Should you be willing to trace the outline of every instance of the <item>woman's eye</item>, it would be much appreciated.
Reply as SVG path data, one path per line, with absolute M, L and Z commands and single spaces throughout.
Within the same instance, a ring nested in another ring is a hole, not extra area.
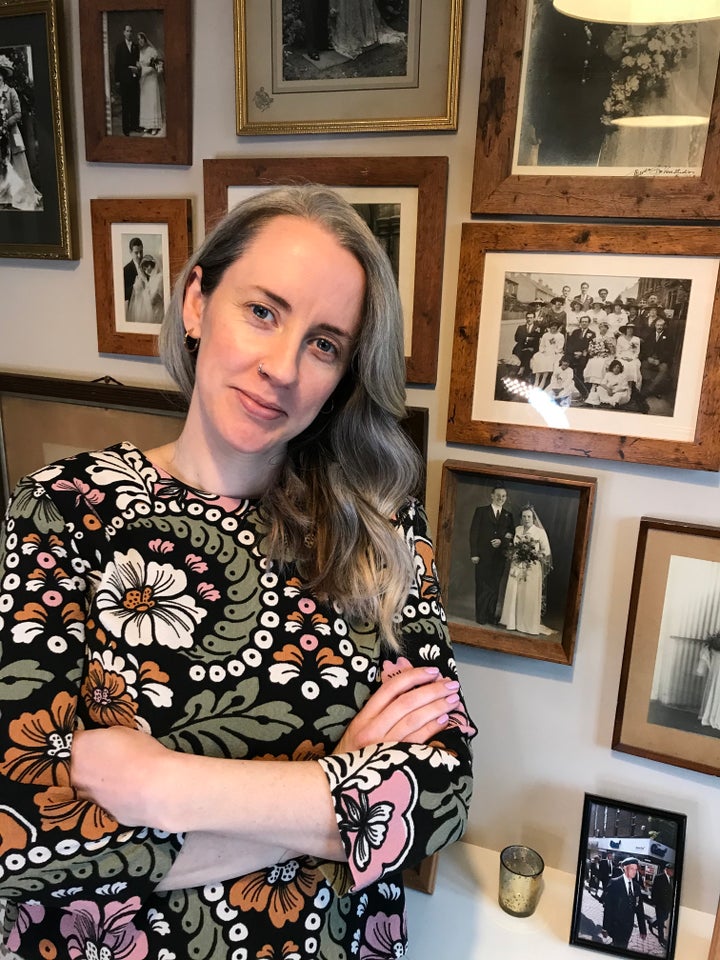
M 318 338 L 315 342 L 316 346 L 320 352 L 328 355 L 337 356 L 338 352 L 337 348 L 334 343 L 325 338 Z
M 251 308 L 253 315 L 260 319 L 264 321 L 272 319 L 273 315 L 271 311 L 267 308 L 259 304 L 252 304 Z

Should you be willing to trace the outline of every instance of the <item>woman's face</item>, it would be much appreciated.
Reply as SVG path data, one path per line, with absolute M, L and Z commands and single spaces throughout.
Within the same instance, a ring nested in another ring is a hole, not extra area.
M 147 261 L 141 262 L 141 268 L 145 276 L 149 278 L 154 268 L 154 263 Z
M 145 47 L 147 43 L 145 36 L 143 34 L 139 33 L 137 38 L 138 46 L 141 48 Z
M 533 514 L 531 510 L 523 510 L 521 516 L 521 521 L 524 528 L 527 529 L 532 525 L 533 521 Z
M 341 380 L 349 364 L 360 327 L 365 289 L 365 274 L 359 262 L 322 226 L 296 216 L 279 216 L 261 228 L 240 258 L 227 268 L 215 290 L 207 297 L 201 292 L 201 268 L 194 270 L 186 291 L 183 312 L 185 330 L 201 340 L 190 413 L 199 415 L 206 442 L 225 457 L 240 454 L 283 454 L 288 442 L 311 424 Z

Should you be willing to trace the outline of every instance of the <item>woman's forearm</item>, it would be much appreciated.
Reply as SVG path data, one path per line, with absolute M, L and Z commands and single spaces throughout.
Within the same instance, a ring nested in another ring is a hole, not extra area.
M 204 831 L 194 831 L 186 835 L 183 847 L 173 865 L 157 887 L 158 891 L 169 891 L 213 884 L 254 872 L 291 858 L 295 853 L 279 845 L 268 842 L 256 842 L 228 833 L 212 833 Z

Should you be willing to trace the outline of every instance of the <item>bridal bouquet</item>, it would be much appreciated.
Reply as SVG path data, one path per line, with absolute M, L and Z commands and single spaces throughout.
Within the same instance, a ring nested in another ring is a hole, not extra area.
M 520 580 L 526 580 L 529 567 L 535 563 L 541 562 L 542 559 L 537 541 L 528 539 L 521 539 L 509 547 L 508 554 L 511 564 L 510 575 Z
M 610 94 L 603 103 L 605 112 L 601 118 L 604 125 L 611 125 L 614 119 L 638 113 L 636 104 L 640 104 L 652 94 L 663 95 L 666 91 L 669 73 L 688 53 L 696 43 L 696 31 L 692 25 L 673 24 L 651 26 L 641 34 L 627 36 L 622 46 L 622 54 L 619 66 L 612 74 Z

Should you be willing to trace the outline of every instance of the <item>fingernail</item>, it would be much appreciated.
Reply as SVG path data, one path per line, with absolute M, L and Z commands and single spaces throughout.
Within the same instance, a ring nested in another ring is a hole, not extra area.
M 439 668 L 435 667 L 429 667 L 425 668 L 427 673 L 433 676 L 436 676 L 440 673 Z
M 448 714 L 444 714 L 437 718 L 437 723 L 443 725 L 447 724 L 449 720 L 449 718 Z
M 458 681 L 450 681 L 445 684 L 447 690 L 454 692 L 459 690 L 460 685 Z
M 458 703 L 460 698 L 458 694 L 453 694 L 445 698 L 447 704 L 454 704 Z

